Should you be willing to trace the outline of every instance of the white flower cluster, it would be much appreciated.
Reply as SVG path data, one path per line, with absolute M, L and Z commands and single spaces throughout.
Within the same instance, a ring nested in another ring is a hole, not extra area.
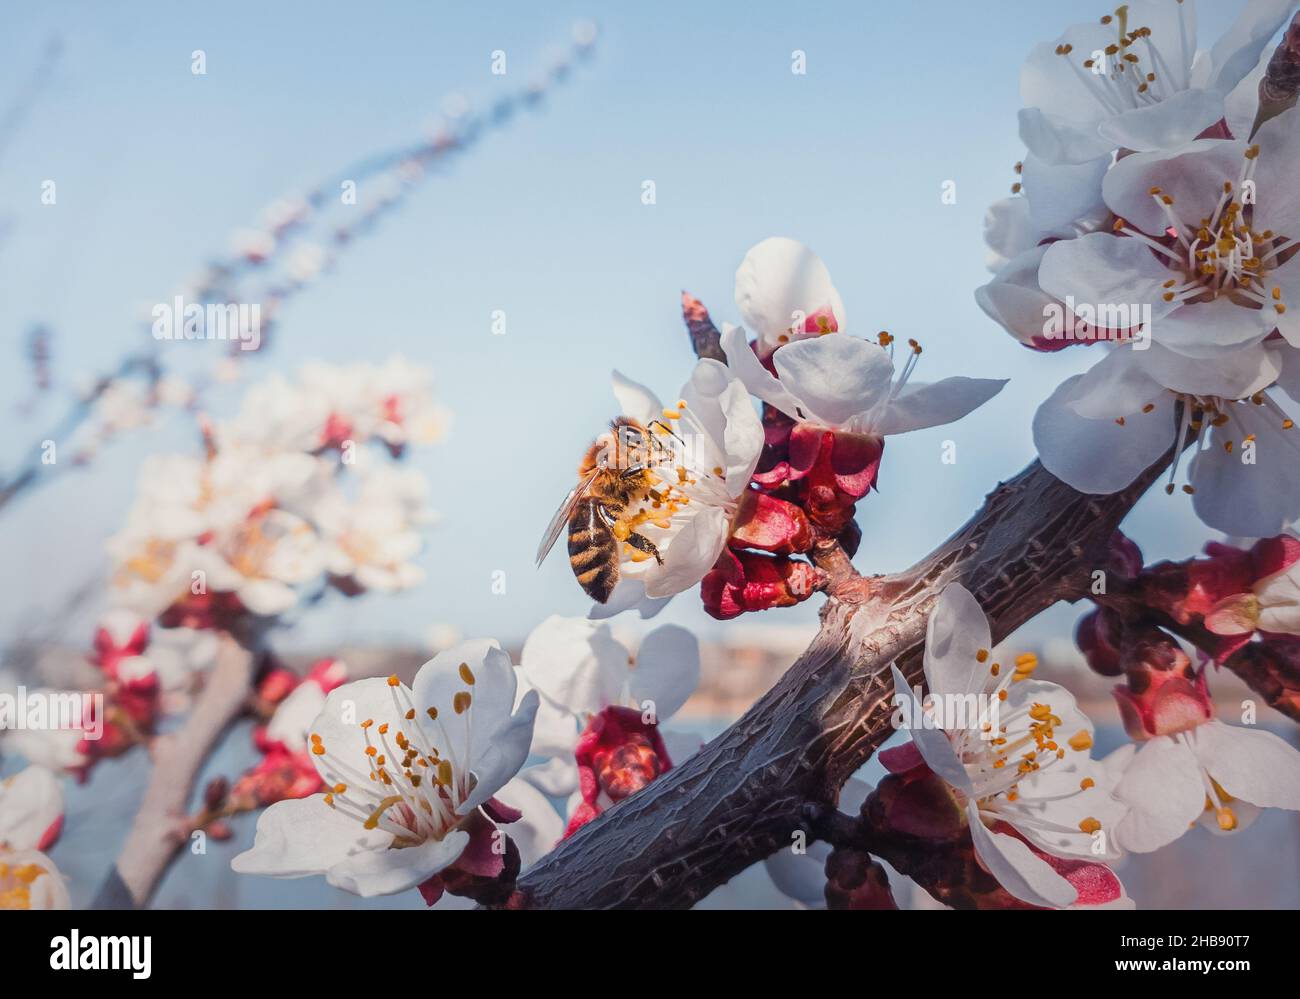
M 140 474 L 137 497 L 123 530 L 110 540 L 116 602 L 151 618 L 170 612 L 175 624 L 204 626 L 225 615 L 247 612 L 263 617 L 283 615 L 330 584 L 351 595 L 364 590 L 396 591 L 419 583 L 423 573 L 412 561 L 421 547 L 421 528 L 429 521 L 427 480 L 417 471 L 395 466 L 369 444 L 377 444 L 397 457 L 408 443 L 435 440 L 446 420 L 432 399 L 428 374 L 397 358 L 380 367 L 310 365 L 294 383 L 278 377 L 250 389 L 235 419 L 206 429 L 204 455 L 161 455 L 148 458 Z
M 1300 110 L 1292 109 L 1258 123 L 1261 57 L 1297 5 L 1293 0 L 1253 0 L 1209 50 L 1197 51 L 1194 4 L 1177 0 L 1146 0 L 1122 6 L 1098 23 L 1077 25 L 1033 50 L 1022 72 L 1021 136 L 1029 149 L 1013 196 L 991 207 L 986 232 L 996 276 L 976 293 L 982 309 L 1028 347 L 1049 351 L 1077 344 L 1103 343 L 1105 353 L 1087 373 L 1066 380 L 1040 408 L 1033 430 L 1043 464 L 1081 492 L 1110 493 L 1123 488 L 1190 432 L 1197 440 L 1184 488 L 1206 525 L 1252 538 L 1276 533 L 1300 514 L 1300 445 L 1288 407 L 1300 394 L 1300 264 L 1294 260 L 1300 233 L 1300 189 L 1293 180 L 1300 155 Z M 1175 463 L 1166 491 L 1175 490 L 1179 464 Z

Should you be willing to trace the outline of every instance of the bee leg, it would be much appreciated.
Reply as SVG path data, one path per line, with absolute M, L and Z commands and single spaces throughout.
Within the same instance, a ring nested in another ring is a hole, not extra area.
M 631 532 L 626 540 L 628 544 L 641 551 L 653 556 L 659 565 L 663 565 L 663 560 L 657 548 L 648 538 L 636 532 Z
M 659 420 L 653 420 L 648 425 L 649 428 L 657 427 L 661 429 L 667 434 L 675 438 L 681 443 L 685 443 L 680 436 L 664 423 Z

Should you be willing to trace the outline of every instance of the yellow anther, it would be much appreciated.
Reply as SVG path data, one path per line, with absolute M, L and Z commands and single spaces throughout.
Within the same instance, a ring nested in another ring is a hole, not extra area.
M 1079 822 L 1079 829 L 1086 834 L 1090 835 L 1101 829 L 1101 824 L 1095 817 L 1088 817 Z
M 1092 736 L 1085 730 L 1081 730 L 1068 740 L 1069 746 L 1076 751 L 1082 752 L 1091 748 L 1093 744 Z
M 459 715 L 468 710 L 472 702 L 472 698 L 469 692 L 463 691 L 455 694 L 453 701 L 454 712 Z
M 389 676 L 387 682 L 390 687 L 396 687 L 400 685 L 400 678 L 395 674 Z
M 981 648 L 976 653 L 975 659 L 981 664 L 987 661 L 989 657 L 989 650 Z
M 468 685 L 473 686 L 475 683 L 475 678 L 473 673 L 467 663 L 463 662 L 459 664 L 458 670 L 460 678 Z
M 1089 777 L 1083 779 L 1080 783 L 1080 790 L 1086 790 L 1095 786 L 1095 781 Z

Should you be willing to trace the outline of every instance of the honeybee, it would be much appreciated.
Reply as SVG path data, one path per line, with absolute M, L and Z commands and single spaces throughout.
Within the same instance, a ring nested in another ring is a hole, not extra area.
M 658 502 L 663 497 L 657 488 L 661 480 L 653 468 L 671 462 L 672 448 L 661 438 L 662 433 L 681 441 L 675 432 L 657 420 L 651 423 L 656 433 L 633 418 L 621 417 L 611 422 L 610 431 L 595 440 L 588 448 L 579 466 L 579 482 L 556 511 L 541 541 L 536 558 L 540 566 L 567 524 L 569 561 L 575 577 L 586 593 L 598 603 L 606 603 L 618 582 L 621 546 L 625 544 L 662 564 L 663 560 L 655 544 L 637 529 L 643 516 L 632 509 L 639 501 Z

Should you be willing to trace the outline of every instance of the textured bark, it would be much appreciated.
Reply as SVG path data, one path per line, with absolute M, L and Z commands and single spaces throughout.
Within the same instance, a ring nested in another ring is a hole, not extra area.
M 1093 571 L 1106 566 L 1108 541 L 1125 514 L 1170 461 L 1169 453 L 1120 494 L 1102 497 L 1078 494 L 1035 463 L 988 495 L 983 508 L 951 538 L 913 568 L 897 575 L 866 578 L 850 574 L 832 551 L 828 560 L 835 565 L 818 636 L 782 679 L 739 720 L 696 754 L 637 794 L 611 808 L 523 874 L 513 906 L 543 908 L 687 907 L 744 869 L 790 843 L 794 830 L 815 831 L 816 818 L 836 803 L 839 788 L 891 734 L 892 690 L 889 667 L 895 660 L 911 682 L 921 683 L 921 652 L 928 612 L 945 584 L 959 580 L 977 597 L 990 619 L 996 641 L 1054 603 L 1086 596 Z

